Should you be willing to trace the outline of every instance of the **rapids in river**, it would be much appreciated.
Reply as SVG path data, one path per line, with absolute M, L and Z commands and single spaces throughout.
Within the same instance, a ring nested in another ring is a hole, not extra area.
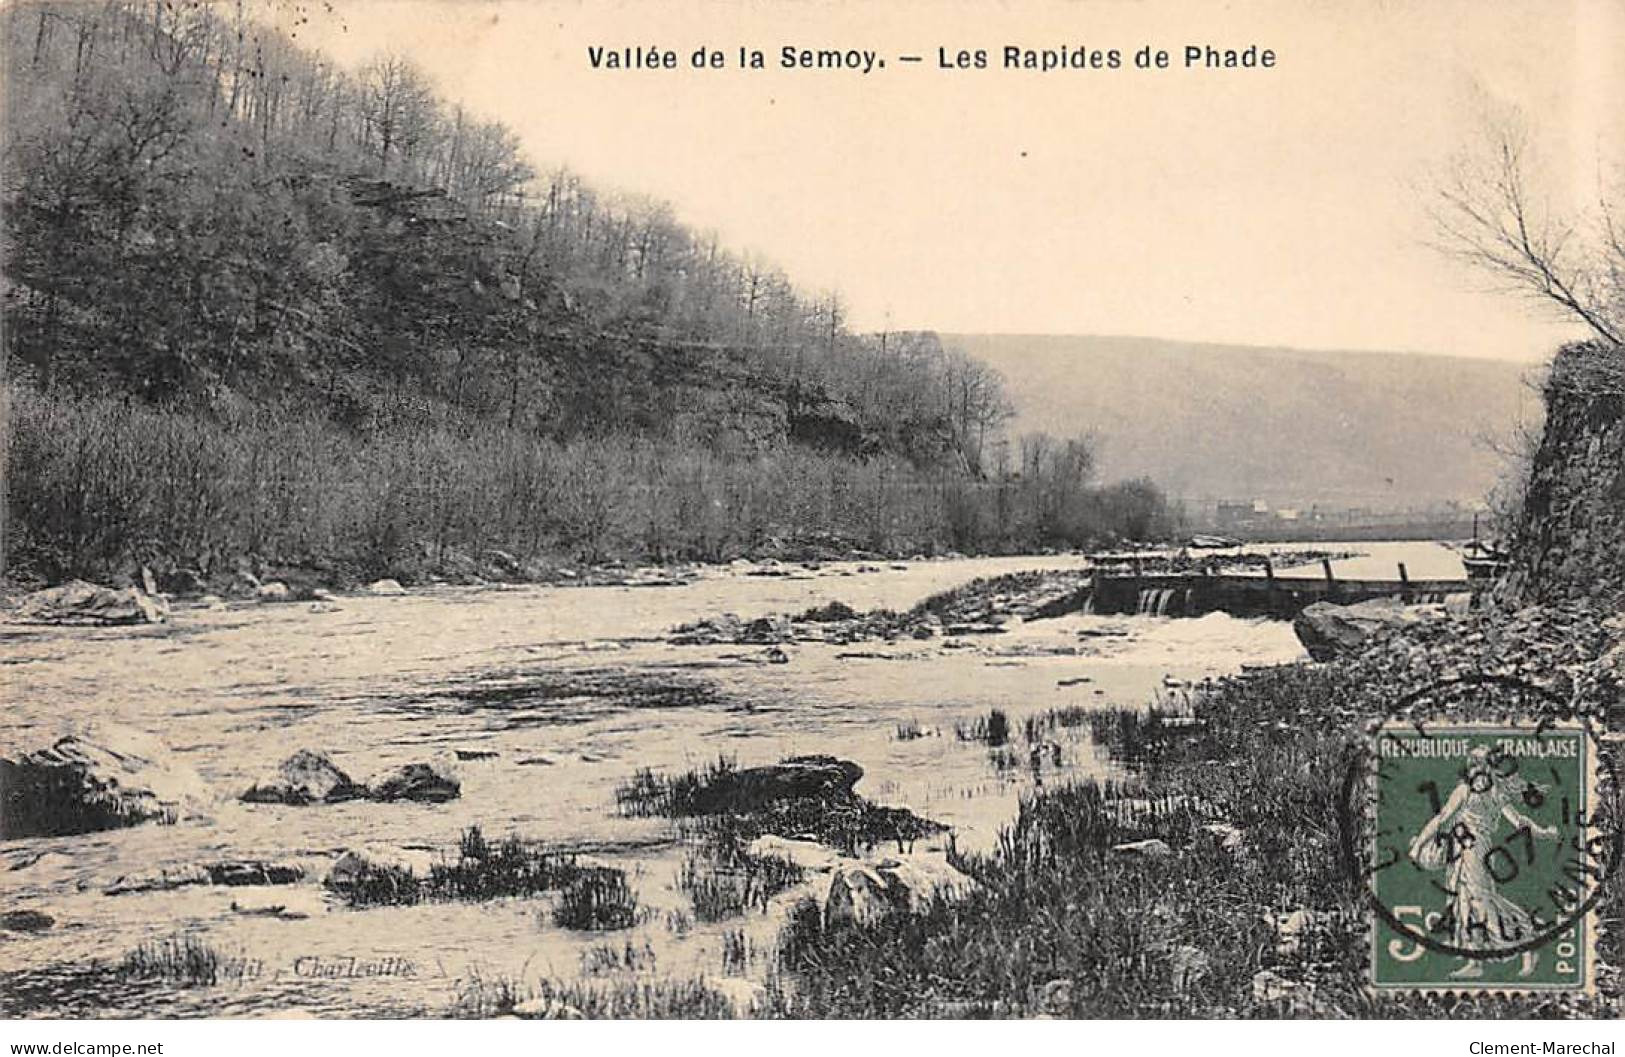
M 840 601 L 857 609 L 907 607 L 975 578 L 1022 570 L 1082 567 L 1087 558 L 1061 556 L 697 569 L 678 586 L 425 587 L 400 597 L 347 596 L 332 604 L 178 606 L 166 625 L 96 629 L 8 626 L 0 630 L 0 747 L 33 748 L 92 719 L 154 733 L 206 780 L 218 799 L 207 819 L 64 837 L 0 841 L 1 911 L 40 911 L 56 923 L 40 932 L 0 932 L 0 974 L 29 988 L 33 1015 L 447 1015 L 471 981 L 704 979 L 744 1003 L 772 967 L 776 912 L 711 924 L 693 921 L 677 879 L 685 849 L 669 819 L 624 817 L 614 790 L 642 767 L 674 773 L 725 757 L 749 767 L 795 754 L 830 753 L 863 766 L 859 794 L 948 824 L 959 849 L 986 850 L 1035 784 L 1111 774 L 1082 724 L 1057 729 L 1061 756 L 1031 767 L 1019 735 L 1005 752 L 955 734 L 996 706 L 1014 729 L 1051 710 L 1176 705 L 1190 683 L 1249 665 L 1290 662 L 1304 656 L 1288 623 L 1211 614 L 1195 619 L 1080 614 L 1007 626 L 1002 634 L 858 644 L 808 643 L 785 646 L 788 663 L 771 663 L 760 647 L 668 645 L 673 626 L 726 611 L 747 619 Z M 476 824 L 492 839 L 512 834 L 587 853 L 626 872 L 644 910 L 638 925 L 615 932 L 575 932 L 553 924 L 545 897 L 350 910 L 319 886 L 325 869 L 344 849 L 369 844 L 455 856 L 459 834 Z M 238 803 L 237 794 L 300 747 L 323 750 L 358 779 L 388 765 L 435 758 L 458 774 L 462 796 L 443 804 L 354 802 L 308 807 Z M 130 948 L 184 933 L 231 958 L 232 971 L 211 987 L 87 988 L 75 969 L 117 963 Z M 105 890 L 119 878 L 232 858 L 302 864 L 305 882 L 260 889 L 211 885 L 113 895 Z

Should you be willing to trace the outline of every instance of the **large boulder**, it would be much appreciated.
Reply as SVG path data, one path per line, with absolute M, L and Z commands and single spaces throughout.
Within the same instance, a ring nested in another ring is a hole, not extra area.
M 863 771 L 858 764 L 826 755 L 789 757 L 777 764 L 748 768 L 727 773 L 713 781 L 698 794 L 695 806 L 699 812 L 709 814 L 754 812 L 786 800 L 813 799 L 832 802 L 849 798 Z
M 1444 616 L 1443 607 L 1436 605 L 1408 605 L 1397 599 L 1374 599 L 1346 606 L 1327 602 L 1316 602 L 1303 609 L 1293 620 L 1293 629 L 1313 660 L 1326 661 L 1357 654 L 1377 635 L 1425 621 L 1440 619 Z
M 832 868 L 822 907 L 824 927 L 847 925 L 870 926 L 896 913 L 924 913 L 935 901 L 958 902 L 979 888 L 977 882 L 951 865 L 941 855 L 914 854 L 886 857 L 871 861 L 842 860 Z
M 363 885 L 376 883 L 380 878 L 410 883 L 428 876 L 435 860 L 430 853 L 372 845 L 345 850 L 334 862 L 323 879 L 324 887 L 344 893 Z
M 113 589 L 74 579 L 63 585 L 35 592 L 23 598 L 13 618 L 22 623 L 65 625 L 132 625 L 163 622 L 169 609 L 163 599 L 146 594 L 138 588 Z
M 460 797 L 460 781 L 433 763 L 417 762 L 389 768 L 373 776 L 367 783 L 367 798 L 380 801 L 410 800 L 424 802 L 443 802 Z
M 354 799 L 367 795 L 366 788 L 357 784 L 324 753 L 303 748 L 286 759 L 272 772 L 241 794 L 240 800 L 253 803 L 274 803 L 298 805 Z
M 62 737 L 44 749 L 0 757 L 0 832 L 7 838 L 68 835 L 116 828 L 151 821 L 166 823 L 205 813 L 214 797 L 196 772 L 174 760 L 169 750 L 155 737 L 123 728 L 104 727 Z

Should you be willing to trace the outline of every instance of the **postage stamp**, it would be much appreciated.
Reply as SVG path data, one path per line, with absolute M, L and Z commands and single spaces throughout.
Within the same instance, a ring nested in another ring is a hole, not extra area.
M 1419 722 L 1415 718 L 1377 723 L 1372 729 L 1368 810 L 1368 891 L 1373 910 L 1370 985 L 1377 991 L 1500 991 L 1589 990 L 1592 986 L 1597 922 L 1593 910 L 1615 854 L 1598 824 L 1598 747 L 1589 729 L 1578 722 Z

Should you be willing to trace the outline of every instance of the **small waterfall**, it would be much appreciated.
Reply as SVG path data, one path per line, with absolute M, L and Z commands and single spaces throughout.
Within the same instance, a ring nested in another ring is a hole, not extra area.
M 1095 611 L 1095 599 L 1092 591 L 1085 599 L 1081 612 L 1085 615 L 1094 615 Z
M 1139 591 L 1136 609 L 1136 614 L 1143 616 L 1165 616 L 1170 602 L 1176 590 L 1172 588 L 1144 588 Z

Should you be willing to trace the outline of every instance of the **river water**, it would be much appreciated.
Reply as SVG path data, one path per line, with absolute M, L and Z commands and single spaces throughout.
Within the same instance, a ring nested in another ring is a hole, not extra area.
M 672 626 L 727 611 L 746 619 L 840 601 L 857 609 L 906 607 L 977 577 L 1028 569 L 1081 567 L 1085 558 L 1063 556 L 693 571 L 682 586 L 430 588 L 401 597 L 343 597 L 338 603 L 179 608 L 168 624 L 136 629 L 6 628 L 1 679 L 0 749 L 32 748 L 94 719 L 158 735 L 217 795 L 205 819 L 72 837 L 0 841 L 0 910 L 43 911 L 56 925 L 38 934 L 0 933 L 0 973 L 109 963 L 140 943 L 188 933 L 242 964 L 235 978 L 207 987 L 144 988 L 138 993 L 64 994 L 38 1012 L 119 1015 L 445 1015 L 471 980 L 704 979 L 746 998 L 772 963 L 773 915 L 689 928 L 676 878 L 683 852 L 667 820 L 622 818 L 613 791 L 638 769 L 684 770 L 726 755 L 746 767 L 794 754 L 834 753 L 865 768 L 858 792 L 951 825 L 960 848 L 987 848 L 1033 784 L 1107 772 L 1082 726 L 1061 730 L 1062 763 L 1033 770 L 956 736 L 955 728 L 1000 707 L 1019 731 L 1023 718 L 1061 708 L 1143 707 L 1205 677 L 1303 657 L 1288 623 L 1214 614 L 1194 619 L 1078 615 L 1012 626 L 1003 634 L 885 644 L 788 646 L 789 663 L 767 663 L 758 647 L 667 645 Z M 454 853 L 459 833 L 476 824 L 492 839 L 511 833 L 585 851 L 628 872 L 647 920 L 619 933 L 575 933 L 552 924 L 545 898 L 350 910 L 323 893 L 318 878 L 344 848 L 367 845 Z M 237 803 L 236 795 L 298 748 L 322 749 L 358 780 L 387 765 L 436 758 L 459 774 L 462 797 L 444 804 L 358 802 L 305 808 Z M 206 886 L 116 895 L 104 891 L 119 878 L 230 858 L 294 862 L 308 869 L 304 884 L 261 888 Z M 1407 559 L 1414 577 L 1461 574 L 1452 553 L 1432 545 L 1353 544 L 1373 566 Z M 284 916 L 246 913 L 284 905 Z

